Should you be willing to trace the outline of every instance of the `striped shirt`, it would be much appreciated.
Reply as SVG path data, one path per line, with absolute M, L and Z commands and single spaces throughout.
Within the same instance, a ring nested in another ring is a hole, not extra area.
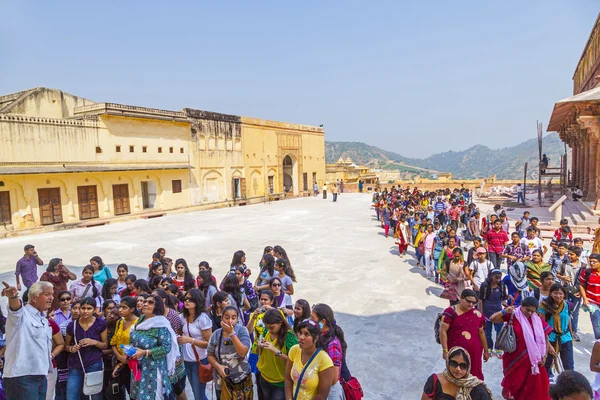
M 581 287 L 585 289 L 586 296 L 589 302 L 597 306 L 600 306 L 600 273 L 594 270 L 590 274 L 586 285 L 586 270 L 582 270 L 580 276 L 579 280 Z

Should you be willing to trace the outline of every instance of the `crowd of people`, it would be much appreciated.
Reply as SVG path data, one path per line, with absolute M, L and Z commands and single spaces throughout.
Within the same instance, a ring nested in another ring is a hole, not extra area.
M 361 393 L 360 385 L 351 375 L 346 362 L 347 343 L 330 305 L 310 304 L 304 299 L 292 300 L 297 296 L 296 275 L 286 251 L 280 246 L 267 246 L 260 258 L 254 278 L 242 250 L 235 252 L 225 276 L 217 280 L 208 262 L 200 261 L 195 275 L 185 259 L 169 259 L 164 248 L 156 250 L 148 267 L 147 276 L 139 277 L 131 273 L 126 264 L 117 265 L 115 278 L 100 256 L 93 256 L 78 277 L 58 257 L 50 260 L 44 273 L 38 278 L 38 266 L 45 265 L 33 245 L 25 245 L 23 257 L 17 262 L 15 287 L 3 282 L 2 295 L 8 297 L 7 317 L 0 316 L 0 356 L 4 357 L 0 398 L 32 400 L 55 399 L 186 399 L 185 389 L 188 384 L 195 399 L 252 400 L 256 392 L 260 400 L 345 400 L 347 393 Z M 215 393 L 208 393 L 207 385 L 211 381 Z
M 538 218 L 525 211 L 517 221 L 510 221 L 502 207 L 497 204 L 489 215 L 484 215 L 473 201 L 473 197 L 468 188 L 422 191 L 417 188 L 390 187 L 373 193 L 372 204 L 386 237 L 395 237 L 400 258 L 407 256 L 409 246 L 413 247 L 417 267 L 423 268 L 426 277 L 442 287 L 440 297 L 448 300 L 449 306 L 438 317 L 433 329 L 447 367 L 442 373 L 431 375 L 425 384 L 422 399 L 492 399 L 492 393 L 485 383 L 481 365 L 493 356 L 502 359 L 502 395 L 504 399 L 525 400 L 565 398 L 600 399 L 600 377 L 594 385 L 595 395 L 586 379 L 575 372 L 573 341 L 579 341 L 578 322 L 581 309 L 589 314 L 596 340 L 600 339 L 600 250 L 597 242 L 591 252 L 583 248 L 584 240 L 574 237 L 567 220 L 560 221 L 560 228 L 555 230 L 549 249 L 543 242 Z M 586 382 L 577 389 L 581 397 L 562 396 L 562 388 L 570 382 Z M 594 347 L 590 365 L 591 371 L 600 372 L 600 341 Z M 595 236 L 600 239 L 600 227 Z M 512 341 L 512 347 L 505 344 Z

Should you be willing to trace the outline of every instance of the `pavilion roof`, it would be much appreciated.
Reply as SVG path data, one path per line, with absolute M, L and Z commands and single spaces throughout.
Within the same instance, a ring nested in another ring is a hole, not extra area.
M 549 122 L 547 131 L 559 131 L 567 125 L 571 123 L 570 117 L 576 113 L 578 105 L 582 105 L 586 103 L 600 104 L 600 86 L 589 90 L 556 102 Z

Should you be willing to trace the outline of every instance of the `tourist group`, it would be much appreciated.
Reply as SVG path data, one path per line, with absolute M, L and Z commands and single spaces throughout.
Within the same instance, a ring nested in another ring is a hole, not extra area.
M 574 238 L 567 220 L 562 220 L 554 235 L 549 248 L 543 244 L 538 219 L 527 211 L 517 221 L 510 221 L 500 205 L 495 205 L 493 213 L 482 216 L 468 189 L 421 191 L 416 187 L 393 188 L 373 193 L 373 207 L 386 237 L 395 237 L 400 257 L 406 257 L 409 244 L 413 247 L 417 266 L 423 268 L 427 278 L 442 286 L 440 297 L 449 300 L 449 305 L 432 324 L 446 368 L 443 372 L 431 375 L 424 386 L 422 399 L 492 399 L 492 393 L 484 382 L 482 364 L 492 357 L 501 358 L 503 367 L 502 398 L 515 400 L 600 399 L 600 377 L 592 387 L 584 376 L 575 371 L 573 341 L 579 341 L 578 322 L 581 309 L 589 313 L 596 340 L 600 339 L 600 227 L 596 232 L 593 251 L 585 250 L 582 238 Z M 591 370 L 600 374 L 600 340 L 594 346 L 590 362 Z
M 362 399 L 362 389 L 345 364 L 347 347 L 342 329 L 337 323 L 331 307 L 325 304 L 310 304 L 301 298 L 294 302 L 296 276 L 286 251 L 280 246 L 267 246 L 261 255 L 255 279 L 251 280 L 252 271 L 246 264 L 246 254 L 242 251 L 234 252 L 228 273 L 217 281 L 208 262 L 201 261 L 194 276 L 185 259 L 169 259 L 164 248 L 157 250 L 148 266 L 147 276 L 139 277 L 130 273 L 127 264 L 118 265 L 115 278 L 99 256 L 93 256 L 78 277 L 64 265 L 61 258 L 52 258 L 38 280 L 37 267 L 44 264 L 33 245 L 25 245 L 23 257 L 16 264 L 16 287 L 3 282 L 2 295 L 8 297 L 7 317 L 0 316 L 0 355 L 4 357 L 0 398 L 32 400 L 55 399 L 186 399 L 185 389 L 188 384 L 196 400 L 214 399 L 251 400 L 257 392 L 259 400 Z M 210 381 L 214 391 L 206 389 Z

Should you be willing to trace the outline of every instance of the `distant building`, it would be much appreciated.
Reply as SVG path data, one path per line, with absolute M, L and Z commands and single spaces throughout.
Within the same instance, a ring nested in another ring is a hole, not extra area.
M 335 164 L 326 164 L 326 180 L 329 182 L 335 182 L 338 180 L 342 180 L 346 183 L 358 183 L 359 180 L 362 180 L 364 184 L 374 184 L 377 177 L 376 173 L 364 166 L 357 166 L 349 157 L 344 160 L 341 156 Z
M 205 205 L 224 206 L 263 200 L 269 194 L 305 195 L 310 193 L 314 181 L 325 181 L 324 132 L 322 128 L 210 112 L 188 108 L 178 111 L 165 110 L 110 103 L 99 103 L 54 89 L 37 88 L 0 97 L 0 232 L 32 228 L 43 225 L 77 224 L 83 221 L 126 215 L 145 215 L 166 210 Z
M 560 137 L 572 150 L 572 157 L 568 182 L 570 186 L 579 186 L 583 191 L 586 200 L 596 202 L 596 208 L 600 208 L 598 202 L 600 194 L 600 85 L 600 15 L 599 14 L 577 65 L 573 78 L 574 87 L 573 96 L 557 102 L 554 107 L 548 126 L 548 131 L 557 131 Z

